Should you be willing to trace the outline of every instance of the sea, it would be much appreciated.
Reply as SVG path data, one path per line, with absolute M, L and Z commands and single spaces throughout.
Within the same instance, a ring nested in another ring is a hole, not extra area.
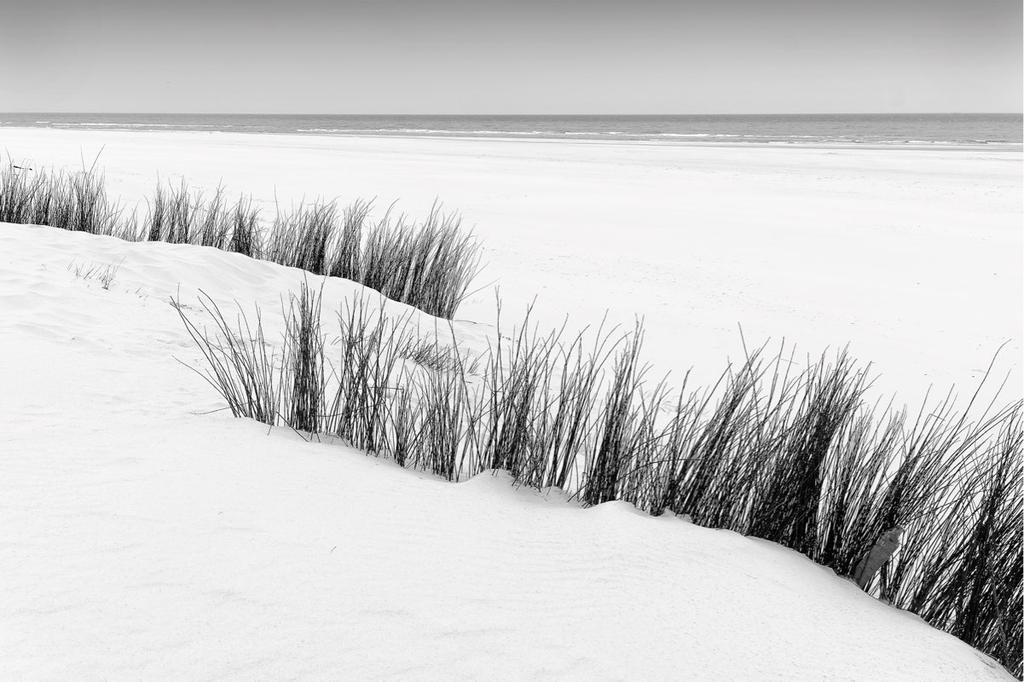
M 333 136 L 403 136 L 561 140 L 618 140 L 651 143 L 834 145 L 945 145 L 949 146 L 1022 145 L 1022 114 L 841 114 L 789 115 L 456 115 L 320 115 L 194 114 L 0 113 L 0 126 L 147 131 L 203 131 L 213 133 L 244 133 Z

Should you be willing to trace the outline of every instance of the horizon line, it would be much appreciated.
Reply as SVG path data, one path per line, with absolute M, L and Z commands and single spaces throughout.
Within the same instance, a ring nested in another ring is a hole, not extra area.
M 388 113 L 374 112 L 365 113 L 347 112 L 304 112 L 300 113 L 270 112 L 217 112 L 175 111 L 12 111 L 4 110 L 0 114 L 37 115 L 162 115 L 185 116 L 365 116 L 479 117 L 500 116 L 545 117 L 606 117 L 719 116 L 910 116 L 933 115 L 981 115 L 1024 116 L 1024 111 L 927 111 L 905 112 L 878 111 L 864 112 L 758 112 L 737 113 L 733 112 L 701 113 L 521 113 L 514 112 L 492 113 L 414 113 L 392 112 Z

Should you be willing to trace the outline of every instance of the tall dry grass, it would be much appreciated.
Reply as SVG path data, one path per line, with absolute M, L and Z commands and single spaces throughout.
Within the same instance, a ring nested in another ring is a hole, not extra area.
M 258 205 L 250 197 L 242 196 L 231 204 L 222 185 L 207 195 L 182 183 L 158 183 L 145 208 L 128 211 L 108 199 L 102 174 L 93 168 L 79 172 L 35 170 L 9 163 L 0 168 L 0 222 L 35 224 L 116 237 L 133 241 L 154 241 L 212 247 L 307 270 L 314 274 L 348 278 L 374 289 L 392 299 L 449 320 L 470 293 L 471 284 L 480 272 L 481 247 L 471 234 L 462 229 L 458 215 L 444 212 L 436 203 L 422 222 L 411 221 L 402 216 L 394 218 L 389 209 L 380 220 L 370 221 L 371 203 L 358 200 L 343 210 L 333 201 L 318 200 L 301 204 L 290 210 L 276 210 L 273 220 L 264 225 Z
M 447 362 L 424 366 L 411 360 L 424 345 L 408 318 L 390 319 L 382 307 L 357 298 L 340 312 L 338 342 L 330 344 L 309 317 L 315 306 L 304 288 L 290 314 L 287 339 L 285 357 L 302 347 L 304 362 L 286 361 L 272 393 L 284 397 L 276 424 L 311 426 L 401 465 L 457 480 L 495 469 L 509 470 L 518 484 L 540 489 L 555 485 L 587 505 L 622 499 L 653 515 L 671 511 L 704 526 L 728 529 L 780 543 L 856 581 L 868 592 L 914 613 L 996 658 L 1018 677 L 1021 673 L 1021 469 L 1024 411 L 1020 400 L 979 405 L 976 398 L 960 408 L 952 393 L 915 411 L 865 400 L 870 374 L 844 351 L 799 360 L 791 351 L 757 348 L 710 387 L 671 386 L 642 363 L 643 324 L 628 331 L 599 327 L 591 346 L 561 330 L 541 334 L 527 317 L 473 364 L 481 376 L 469 372 L 459 348 L 434 352 Z M 250 347 L 197 336 L 210 368 L 207 375 L 231 406 L 248 393 L 236 387 L 263 382 L 263 365 L 250 359 Z M 297 391 L 280 387 L 321 383 L 316 398 L 296 405 Z M 229 333 L 222 316 L 213 310 L 214 333 Z M 258 390 L 253 405 L 233 413 L 261 413 Z M 304 368 L 324 364 L 332 369 L 321 376 Z M 251 366 L 254 375 L 243 382 L 235 374 Z M 225 349 L 229 362 L 210 349 Z

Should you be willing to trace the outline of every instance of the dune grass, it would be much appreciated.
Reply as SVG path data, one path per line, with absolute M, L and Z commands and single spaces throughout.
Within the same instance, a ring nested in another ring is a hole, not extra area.
M 451 319 L 470 292 L 471 283 L 480 271 L 480 244 L 461 226 L 459 217 L 435 204 L 422 222 L 411 221 L 388 210 L 379 220 L 370 221 L 371 203 L 359 200 L 342 210 L 335 201 L 315 200 L 287 210 L 277 209 L 272 220 L 265 224 L 253 198 L 242 195 L 231 205 L 222 185 L 207 195 L 181 181 L 178 185 L 158 183 L 144 209 L 127 210 L 107 197 L 103 175 L 94 168 L 74 172 L 33 169 L 7 162 L 0 170 L 0 222 L 43 225 L 137 241 L 154 241 L 212 247 L 305 270 L 314 274 L 347 278 L 379 291 L 387 297 L 445 319 Z
M 0 221 L 14 223 L 47 225 L 67 230 L 118 236 L 123 231 L 134 230 L 132 219 L 123 217 L 122 207 L 108 199 L 102 174 L 93 169 L 71 172 L 50 173 L 44 170 L 35 170 L 8 163 L 0 172 Z
M 474 363 L 481 376 L 469 372 L 459 348 L 432 351 L 445 362 L 419 365 L 410 349 L 425 347 L 408 318 L 390 319 L 382 306 L 357 297 L 339 312 L 339 335 L 332 343 L 318 326 L 320 300 L 304 287 L 287 313 L 285 348 L 278 362 L 266 359 L 258 312 L 255 327 L 235 325 L 262 342 L 258 346 L 231 341 L 235 330 L 206 299 L 204 306 L 216 324 L 208 337 L 178 309 L 209 364 L 204 374 L 238 415 L 336 437 L 365 451 L 455 481 L 494 469 L 508 470 L 518 484 L 540 489 L 555 486 L 587 505 L 622 499 L 655 516 L 670 511 L 703 525 L 767 539 L 795 550 L 853 580 L 871 594 L 910 611 L 996 658 L 1017 676 L 1021 676 L 1021 458 L 1024 448 L 1024 409 L 1019 399 L 1001 407 L 971 403 L 959 409 L 952 393 L 913 412 L 864 400 L 870 372 L 843 351 L 798 360 L 795 353 L 756 348 L 709 387 L 671 386 L 642 362 L 643 325 L 627 331 L 599 326 L 593 334 L 540 333 L 527 317 Z M 265 418 L 271 400 L 278 400 L 275 417 Z
M 207 294 L 201 293 L 200 304 L 212 321 L 215 331 L 211 333 L 193 323 L 180 302 L 172 302 L 188 333 L 202 353 L 206 362 L 204 369 L 191 368 L 216 390 L 225 401 L 233 416 L 250 418 L 269 425 L 274 425 L 280 422 L 283 393 L 286 379 L 291 379 L 294 383 L 295 378 L 287 375 L 284 365 L 275 361 L 271 348 L 264 336 L 261 310 L 255 309 L 255 327 L 251 326 L 246 316 L 240 310 L 235 325 L 231 324 L 217 305 Z

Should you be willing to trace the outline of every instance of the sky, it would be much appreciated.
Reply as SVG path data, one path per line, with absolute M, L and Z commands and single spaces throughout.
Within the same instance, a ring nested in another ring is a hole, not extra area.
M 518 0 L 346 0 L 8 0 L 0 14 L 0 111 L 43 112 L 507 114 L 681 114 L 935 112 L 1020 112 L 1022 108 L 1022 0 L 693 0 Z

